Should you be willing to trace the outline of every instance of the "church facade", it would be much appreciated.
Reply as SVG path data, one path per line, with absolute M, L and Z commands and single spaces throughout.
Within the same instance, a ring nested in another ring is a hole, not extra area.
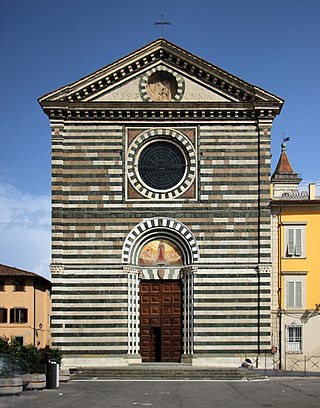
M 270 134 L 273 120 L 280 111 L 284 100 L 240 79 L 163 39 L 159 39 L 84 78 L 41 97 L 38 101 L 49 118 L 52 132 L 52 332 L 53 344 L 63 349 L 65 367 L 125 365 L 135 362 L 188 362 L 195 365 L 238 365 L 245 358 L 271 353 L 272 345 L 270 310 L 271 301 L 270 196 Z

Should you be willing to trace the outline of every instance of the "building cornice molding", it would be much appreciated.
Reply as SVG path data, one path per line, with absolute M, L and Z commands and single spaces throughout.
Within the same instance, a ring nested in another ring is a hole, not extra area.
M 281 208 L 288 207 L 293 207 L 297 206 L 301 208 L 303 206 L 309 207 L 313 207 L 314 206 L 319 207 L 320 203 L 320 199 L 311 199 L 313 200 L 307 199 L 296 200 L 292 199 L 271 199 L 270 203 L 271 207 L 283 207 Z
M 274 102 L 256 103 L 225 103 L 215 102 L 209 103 L 197 102 L 165 103 L 161 102 L 157 103 L 135 102 L 118 102 L 114 103 L 104 102 L 71 103 L 58 101 L 48 101 L 43 104 L 43 109 L 50 119 L 60 120 L 81 118 L 82 119 L 99 119 L 106 120 L 115 118 L 121 120 L 134 119 L 139 120 L 155 120 L 158 118 L 162 119 L 179 120 L 184 119 L 211 120 L 228 119 L 241 121 L 246 120 L 263 120 L 272 121 L 279 112 L 279 107 Z

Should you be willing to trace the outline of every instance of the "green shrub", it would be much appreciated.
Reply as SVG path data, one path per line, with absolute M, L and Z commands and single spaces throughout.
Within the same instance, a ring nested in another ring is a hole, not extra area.
M 24 346 L 23 347 L 19 341 L 17 341 L 16 336 L 15 338 L 14 336 L 10 338 L 9 343 L 9 350 L 8 354 L 15 357 L 21 358 L 21 354 Z
M 63 354 L 60 348 L 56 347 L 50 347 L 48 346 L 45 348 L 46 362 L 50 361 L 54 361 L 61 365 Z
M 0 336 L 0 353 L 3 354 L 9 354 L 9 343 L 10 339 L 9 338 L 4 336 Z
M 37 348 L 31 344 L 24 346 L 22 346 L 19 357 L 20 358 L 25 361 L 29 368 L 31 372 L 35 372 L 41 362 L 41 354 Z
M 31 344 L 23 346 L 17 341 L 15 337 L 7 338 L 9 337 L 0 337 L 0 354 L 11 356 L 23 360 L 28 366 L 30 371 L 33 372 L 36 370 L 41 363 L 47 363 L 49 360 L 54 361 L 61 365 L 62 356 L 62 351 L 57 347 L 53 347 L 47 346 L 41 350 Z

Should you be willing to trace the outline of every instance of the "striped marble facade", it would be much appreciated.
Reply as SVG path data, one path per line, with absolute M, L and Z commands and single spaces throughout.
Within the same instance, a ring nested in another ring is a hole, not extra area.
M 52 134 L 52 333 L 54 345 L 62 347 L 66 366 L 126 364 L 139 354 L 139 279 L 181 279 L 183 283 L 183 355 L 192 357 L 193 364 L 213 364 L 233 358 L 240 362 L 246 357 L 270 352 L 272 341 L 270 331 L 270 300 L 271 262 L 269 194 L 270 150 L 270 132 L 274 116 L 279 112 L 281 102 L 272 100 L 269 104 L 266 95 L 254 88 L 261 99 L 260 104 L 233 101 L 228 109 L 221 103 L 189 103 L 177 101 L 165 104 L 154 104 L 152 114 L 149 108 L 150 102 L 128 104 L 86 101 L 87 93 L 78 92 L 78 103 L 71 100 L 66 104 L 67 95 L 57 99 L 54 93 L 40 101 L 51 122 Z M 144 194 L 127 197 L 131 180 L 126 170 L 134 171 L 133 148 L 128 139 L 128 129 L 137 135 L 137 140 L 164 135 L 178 143 L 180 136 L 184 147 L 191 152 L 192 193 L 151 196 Z M 142 267 L 138 265 L 138 253 L 146 240 L 158 234 L 180 244 L 186 264 L 181 267 Z M 244 98 L 259 97 L 249 94 L 249 87 L 238 82 L 246 91 L 227 86 L 227 74 L 224 83 L 216 82 L 224 92 Z M 202 70 L 187 73 L 209 78 L 203 63 Z M 171 57 L 171 70 L 175 69 L 172 61 L 183 63 Z M 158 71 L 153 65 L 150 72 Z M 123 76 L 131 74 L 124 70 Z
M 127 354 L 127 278 L 123 272 L 123 263 L 128 261 L 125 243 L 142 220 L 155 218 L 155 214 L 177 220 L 178 224 L 187 226 L 193 233 L 199 253 L 199 260 L 195 259 L 198 269 L 194 279 L 194 353 L 236 353 L 240 350 L 247 353 L 270 350 L 269 312 L 270 306 L 270 248 L 268 190 L 269 142 L 263 143 L 260 154 L 263 158 L 262 165 L 258 153 L 258 135 L 254 125 L 199 126 L 199 158 L 200 162 L 199 203 L 178 202 L 137 203 L 126 205 L 123 201 L 124 189 L 122 152 L 124 144 L 124 127 L 97 123 L 86 124 L 68 123 L 61 128 L 58 136 L 53 131 L 53 225 L 52 264 L 63 264 L 63 273 L 53 273 L 53 328 L 54 344 L 63 347 L 65 353 L 87 355 L 105 352 L 112 354 Z M 146 267 L 143 274 L 150 279 L 158 279 L 156 273 Z M 166 275 L 168 279 L 179 276 L 178 272 L 172 269 Z M 258 173 L 258 167 L 265 182 L 260 189 Z M 263 198 L 264 209 L 259 208 L 259 193 Z M 267 265 L 261 272 L 259 264 Z

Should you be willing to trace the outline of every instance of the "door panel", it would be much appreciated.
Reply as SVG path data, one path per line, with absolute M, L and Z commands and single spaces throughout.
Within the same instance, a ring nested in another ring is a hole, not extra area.
M 140 286 L 140 312 L 141 316 L 140 323 L 141 324 L 140 331 L 141 336 L 140 347 L 140 351 L 143 361 L 165 361 L 176 362 L 180 361 L 182 349 L 181 328 L 181 320 L 182 286 L 180 281 L 174 280 L 165 281 L 141 281 Z

